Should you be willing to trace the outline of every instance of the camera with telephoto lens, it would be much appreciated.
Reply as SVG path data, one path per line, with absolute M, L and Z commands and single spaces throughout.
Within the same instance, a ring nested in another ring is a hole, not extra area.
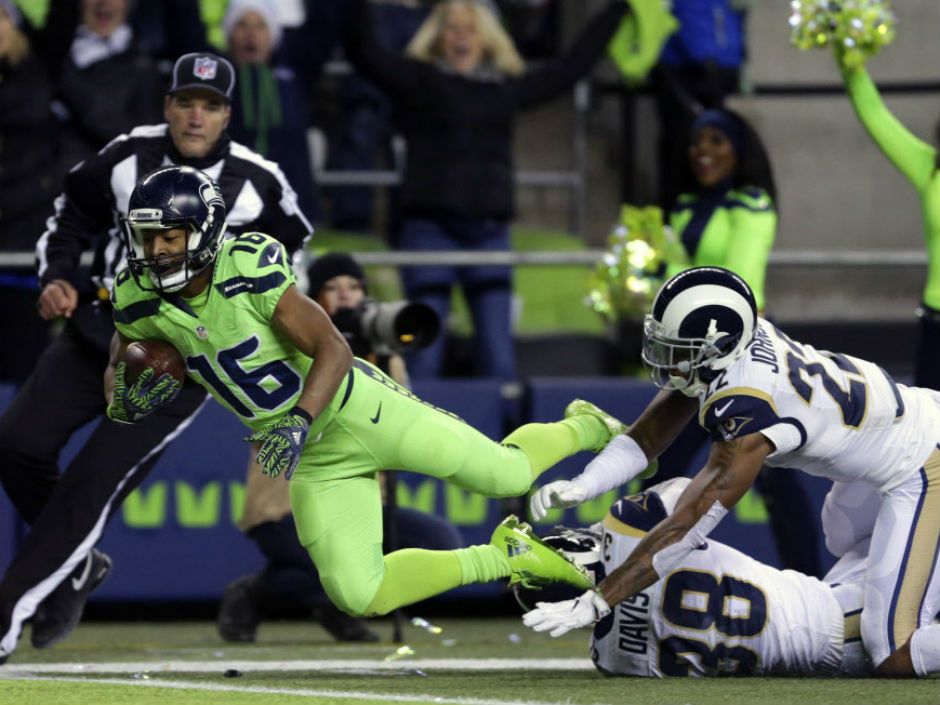
M 355 355 L 361 355 L 373 352 L 380 354 L 402 353 L 414 349 L 426 347 L 439 335 L 440 321 L 435 311 L 426 304 L 406 301 L 382 302 L 367 299 L 357 308 L 345 308 L 337 310 L 332 317 L 333 323 L 347 340 Z

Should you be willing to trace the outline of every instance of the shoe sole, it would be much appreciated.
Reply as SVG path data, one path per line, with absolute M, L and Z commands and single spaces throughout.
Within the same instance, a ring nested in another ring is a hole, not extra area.
M 563 556 L 555 549 L 544 542 L 534 532 L 528 523 L 516 520 L 516 524 L 501 524 L 496 530 L 503 529 L 498 535 L 494 532 L 494 539 L 503 539 L 507 536 L 515 536 L 517 540 L 526 542 L 540 546 L 551 555 L 575 571 L 584 578 L 585 583 L 581 585 L 574 585 L 569 581 L 562 578 L 548 578 L 534 574 L 529 570 L 513 570 L 510 579 L 510 586 L 518 584 L 530 589 L 539 589 L 550 584 L 560 582 L 572 585 L 577 588 L 589 589 L 594 586 L 587 574 L 572 562 Z M 507 542 L 503 540 L 497 548 Z

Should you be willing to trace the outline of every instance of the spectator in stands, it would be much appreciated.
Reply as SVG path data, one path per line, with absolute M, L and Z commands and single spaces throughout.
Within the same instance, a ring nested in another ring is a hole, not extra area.
M 776 189 L 769 157 L 757 133 L 739 114 L 720 108 L 703 112 L 696 118 L 684 143 L 687 157 L 676 179 L 681 191 L 669 215 L 669 223 L 687 252 L 688 265 L 671 265 L 670 276 L 687 266 L 722 266 L 736 272 L 752 287 L 761 314 L 765 308 L 764 282 L 767 265 L 777 228 Z M 777 545 L 784 567 L 819 576 L 818 529 L 807 495 L 795 470 L 775 468 L 762 471 L 756 484 L 767 505 Z M 708 437 L 697 425 L 690 425 L 675 448 L 664 459 L 661 467 L 674 468 L 680 473 L 691 471 L 690 462 Z M 792 516 L 807 517 L 805 521 L 793 522 Z
M 316 194 L 307 139 L 310 122 L 301 88 L 293 71 L 286 66 L 275 64 L 273 57 L 281 38 L 281 29 L 275 0 L 230 0 L 224 17 L 223 28 L 228 42 L 230 56 L 238 71 L 238 90 L 234 97 L 229 131 L 234 139 L 247 145 L 267 158 L 279 164 L 289 181 L 296 189 L 300 206 L 308 218 L 315 221 L 320 213 Z
M 722 106 L 727 96 L 738 92 L 746 53 L 744 30 L 745 15 L 741 0 L 673 0 L 671 10 L 681 26 L 665 45 L 655 75 L 656 99 L 660 128 L 659 146 L 660 166 L 660 199 L 663 204 L 669 204 L 677 193 L 677 185 L 672 178 L 673 170 L 686 159 L 680 146 L 696 114 L 702 110 Z
M 604 53 L 628 6 L 621 0 L 612 1 L 592 19 L 571 48 L 559 58 L 529 70 L 489 7 L 471 0 L 447 0 L 438 4 L 409 45 L 405 56 L 384 50 L 375 39 L 370 8 L 367 0 L 354 0 L 352 21 L 348 23 L 344 46 L 356 69 L 387 93 L 394 107 L 398 126 L 407 141 L 408 150 L 401 196 L 403 222 L 398 246 L 406 250 L 504 251 L 509 249 L 509 223 L 514 211 L 512 142 L 515 114 L 563 93 L 594 66 Z M 476 355 L 482 375 L 513 380 L 516 370 L 510 319 L 511 273 L 509 266 L 405 268 L 404 277 L 408 298 L 429 304 L 446 321 L 452 284 L 460 280 L 473 315 Z M 445 343 L 441 340 L 416 353 L 410 361 L 411 374 L 417 379 L 438 376 L 442 370 Z
M 254 642 L 258 625 L 263 617 L 279 611 L 303 610 L 313 615 L 337 641 L 376 641 L 379 637 L 361 621 L 338 610 L 327 598 L 308 553 L 299 542 L 290 507 L 289 483 L 273 480 L 263 475 L 255 459 L 249 465 L 244 513 L 240 525 L 247 537 L 254 541 L 267 560 L 267 565 L 261 573 L 240 578 L 226 588 L 218 619 L 219 634 L 227 641 Z M 308 270 L 309 293 L 335 321 L 345 311 L 359 307 L 363 303 L 367 286 L 364 271 L 352 257 L 345 253 L 331 253 L 319 257 Z M 431 550 L 449 550 L 463 547 L 464 543 L 458 530 L 444 519 L 407 508 L 395 508 L 392 513 L 399 544 L 391 548 L 419 548 Z M 408 386 L 407 371 L 399 355 L 376 356 L 366 341 L 354 339 L 349 342 L 363 358 L 370 360 L 400 384 Z M 385 496 L 386 482 L 383 476 L 383 505 L 389 506 Z M 386 515 L 386 534 L 389 528 Z
M 78 18 L 78 0 L 60 0 L 50 8 L 48 20 L 42 29 L 35 29 L 27 23 L 11 0 L 0 0 L 0 252 L 32 252 L 51 211 L 51 204 L 67 164 L 61 159 L 54 118 L 49 108 L 52 92 Z M 36 314 L 35 303 L 38 280 L 29 269 L 0 269 L 0 305 L 7 331 L 16 331 L 16 342 L 0 346 L 0 378 L 23 382 L 49 338 L 49 326 Z
M 393 136 L 391 104 L 383 92 L 356 73 L 343 77 L 339 87 L 339 120 L 337 137 L 330 140 L 336 146 L 329 151 L 329 168 L 341 171 L 365 171 L 374 169 L 383 156 L 390 166 L 394 161 L 391 140 Z M 431 0 L 370 0 L 374 17 L 376 41 L 386 50 L 400 52 L 404 50 L 429 14 Z M 332 221 L 338 229 L 365 232 L 371 228 L 374 206 L 373 202 L 374 188 L 366 186 L 344 186 L 330 189 L 330 197 Z M 394 242 L 397 238 L 398 223 L 397 190 L 389 190 L 389 239 Z
M 137 125 L 156 124 L 162 121 L 164 82 L 154 63 L 140 52 L 133 32 L 128 22 L 129 0 L 82 0 L 81 23 L 76 31 L 57 86 L 58 98 L 56 105 L 60 119 L 64 122 L 67 160 L 72 165 L 96 153 L 114 137 L 128 132 Z
M 167 64 L 167 71 L 177 57 L 189 53 L 210 51 L 210 46 L 207 37 L 207 29 L 201 17 L 199 0 L 162 0 L 158 2 L 133 2 L 130 16 L 130 21 L 141 51 L 161 64 Z
M 940 150 L 913 134 L 890 113 L 864 66 L 850 68 L 845 66 L 837 46 L 836 59 L 842 71 L 847 91 L 858 117 L 869 134 L 885 155 L 912 184 L 921 199 L 928 259 L 927 278 L 921 306 L 917 313 L 919 320 L 919 338 L 915 361 L 914 382 L 916 386 L 940 390 L 940 188 Z M 940 123 L 938 121 L 936 138 L 940 143 Z
M 776 232 L 776 189 L 768 155 L 758 135 L 742 117 L 731 110 L 719 108 L 703 112 L 696 118 L 681 145 L 686 150 L 686 157 L 676 176 L 680 192 L 670 210 L 669 223 L 685 248 L 690 266 L 719 265 L 737 272 L 752 287 L 760 311 L 765 307 L 764 283 L 767 263 Z M 679 270 L 674 265 L 670 276 Z

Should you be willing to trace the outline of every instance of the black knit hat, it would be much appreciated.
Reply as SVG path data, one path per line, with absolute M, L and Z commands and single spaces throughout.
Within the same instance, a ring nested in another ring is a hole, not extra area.
M 365 274 L 361 266 L 346 252 L 331 252 L 318 257 L 308 269 L 309 284 L 308 289 L 308 295 L 315 299 L 320 293 L 327 281 L 337 276 L 344 275 L 350 276 L 360 281 L 365 289 Z

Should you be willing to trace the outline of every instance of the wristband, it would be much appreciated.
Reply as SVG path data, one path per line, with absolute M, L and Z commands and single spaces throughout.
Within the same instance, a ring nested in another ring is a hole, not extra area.
M 296 405 L 287 413 L 290 415 L 296 415 L 301 417 L 307 422 L 308 426 L 312 425 L 313 419 L 310 413 L 301 407 Z
M 632 480 L 643 472 L 650 463 L 640 447 L 632 437 L 622 434 L 617 436 L 588 464 L 583 472 L 572 480 L 586 490 L 589 498 L 597 497 Z

